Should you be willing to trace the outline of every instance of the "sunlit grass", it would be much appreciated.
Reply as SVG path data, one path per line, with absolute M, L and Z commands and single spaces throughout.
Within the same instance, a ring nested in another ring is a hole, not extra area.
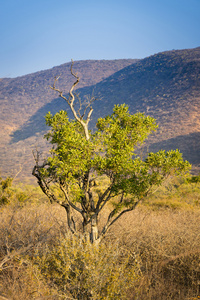
M 200 182 L 190 182 L 180 179 L 159 188 L 155 194 L 148 198 L 133 211 L 126 214 L 114 224 L 98 249 L 93 249 L 88 245 L 84 245 L 77 239 L 73 240 L 67 231 L 65 210 L 57 204 L 51 205 L 38 188 L 30 186 L 19 185 L 10 187 L 6 195 L 9 201 L 5 204 L 0 205 L 0 295 L 8 299 L 52 299 L 65 299 L 69 298 L 82 299 L 117 299 L 162 300 L 198 299 L 199 293 L 200 267 L 200 236 L 199 232 L 200 216 Z M 95 188 L 99 194 L 106 184 L 106 178 L 101 178 L 102 182 L 97 182 Z M 100 227 L 104 225 L 105 215 L 109 213 L 110 206 L 100 218 Z M 123 291 L 124 279 L 127 283 L 127 289 Z M 71 243 L 75 245 L 74 250 L 70 247 Z M 1 196 L 6 193 L 1 190 Z

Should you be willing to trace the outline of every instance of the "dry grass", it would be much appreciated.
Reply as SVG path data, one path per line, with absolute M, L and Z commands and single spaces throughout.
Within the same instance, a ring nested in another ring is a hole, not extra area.
M 200 211 L 181 211 L 167 210 L 157 211 L 147 210 L 140 208 L 126 215 L 123 220 L 121 219 L 110 234 L 110 239 L 113 239 L 113 234 L 120 239 L 122 245 L 138 254 L 141 259 L 141 268 L 143 277 L 140 283 L 138 299 L 186 299 L 190 297 L 200 295 L 200 233 Z
M 46 299 L 61 299 L 42 277 L 40 271 L 31 263 L 30 259 L 38 249 L 45 248 L 45 245 L 49 244 L 53 244 L 56 236 L 61 234 L 65 231 L 64 216 L 59 218 L 58 213 L 62 215 L 62 212 L 58 211 L 56 207 L 45 204 L 39 205 L 28 205 L 21 208 L 19 205 L 8 206 L 1 208 L 0 215 L 1 222 L 0 231 L 0 296 L 3 296 L 7 299 L 19 300 L 24 299 L 44 299 L 43 297 L 47 297 Z
M 140 275 L 130 288 L 124 299 L 149 300 L 170 300 L 197 299 L 200 294 L 200 207 L 196 204 L 189 207 L 183 205 L 179 208 L 174 209 L 170 208 L 146 205 L 140 206 L 136 210 L 125 215 L 111 229 L 103 242 L 112 251 L 111 245 L 115 245 L 121 254 L 139 258 Z M 66 217 L 64 209 L 56 205 L 29 203 L 22 205 L 16 202 L 5 206 L 1 206 L 0 211 L 0 296 L 10 300 L 33 299 L 71 299 L 67 292 L 63 293 L 52 281 L 50 277 L 43 275 L 39 264 L 35 264 L 35 255 L 47 253 L 47 249 L 53 249 L 54 254 L 58 241 L 66 237 Z M 193 186 L 194 194 L 194 200 L 199 198 L 197 186 Z M 103 299 L 121 299 L 109 296 Z M 186 187 L 182 187 L 181 194 L 185 191 Z M 191 195 L 188 202 L 193 203 Z M 99 265 L 99 270 L 105 270 Z M 95 276 L 99 276 L 95 271 Z M 157 201 L 155 196 L 154 201 Z M 95 284 L 93 279 L 92 284 Z

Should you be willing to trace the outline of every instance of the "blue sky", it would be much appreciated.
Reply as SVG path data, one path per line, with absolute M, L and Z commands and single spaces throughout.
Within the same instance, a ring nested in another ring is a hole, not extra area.
M 0 77 L 15 77 L 53 67 L 69 61 L 73 58 L 75 60 L 98 59 L 143 58 L 162 51 L 176 49 L 194 48 L 200 46 L 200 0 L 103 0 L 99 1 L 83 0 L 0 0 Z

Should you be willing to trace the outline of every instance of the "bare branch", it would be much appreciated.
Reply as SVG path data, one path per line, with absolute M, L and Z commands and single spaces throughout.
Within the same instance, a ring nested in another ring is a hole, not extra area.
M 78 212 L 82 214 L 83 214 L 83 210 L 82 210 L 73 204 L 69 199 L 68 194 L 66 190 L 63 185 L 60 184 L 60 187 L 65 196 L 65 198 L 70 206 Z
M 111 190 L 112 186 L 109 186 L 102 195 L 101 198 L 100 196 L 96 206 L 96 211 L 100 212 L 108 201 L 110 200 L 112 191 Z
M 92 99 L 92 100 L 89 104 L 84 111 L 84 113 L 82 117 L 80 114 L 80 109 L 76 112 L 75 107 L 74 109 L 75 96 L 73 93 L 73 91 L 76 85 L 79 83 L 80 79 L 77 74 L 73 72 L 73 67 L 74 61 L 72 60 L 70 71 L 71 71 L 71 75 L 76 78 L 76 80 L 69 91 L 69 96 L 67 99 L 64 95 L 63 97 L 63 93 L 60 89 L 56 88 L 56 83 L 58 80 L 60 76 L 56 77 L 55 78 L 53 86 L 54 87 L 50 86 L 51 89 L 59 93 L 59 96 L 65 100 L 68 104 L 73 114 L 75 119 L 81 124 L 84 130 L 85 134 L 86 140 L 89 140 L 90 138 L 88 127 L 88 124 L 90 120 L 91 115 L 93 111 L 93 107 L 92 109 L 91 104 L 96 99 Z M 90 111 L 89 111 L 85 120 L 83 120 L 83 118 L 86 112 L 87 108 L 89 108 L 90 106 Z M 80 98 L 79 100 L 79 104 L 81 109 L 82 105 L 80 105 Z
M 36 163 L 32 171 L 32 175 L 36 177 L 38 181 L 38 184 L 44 193 L 49 199 L 51 203 L 56 202 L 56 203 L 60 203 L 60 202 L 55 196 L 50 189 L 49 184 L 52 180 L 51 178 L 50 181 L 45 181 L 45 180 L 41 175 L 40 170 L 49 165 L 48 164 L 45 160 L 42 165 L 39 165 L 40 154 L 39 151 L 38 152 L 36 148 L 36 151 L 33 151 L 33 155 Z
M 85 115 L 88 108 L 90 108 L 91 111 L 92 107 L 93 106 L 91 106 L 93 102 L 97 100 L 97 97 L 96 99 L 93 95 L 90 99 L 89 98 L 86 104 L 86 106 L 83 113 L 81 117 L 83 118 Z M 88 120 L 88 117 L 87 118 Z
M 112 192 L 112 188 L 115 182 L 113 179 L 110 185 L 99 198 L 98 203 L 97 201 L 96 209 L 97 211 L 101 211 L 105 205 L 110 199 L 112 196 L 111 197 Z
M 72 59 L 71 67 L 70 72 L 71 70 L 72 77 L 73 75 L 76 79 L 75 83 L 73 84 L 69 92 L 69 93 L 71 97 L 71 101 L 70 105 L 71 103 L 70 108 L 72 104 L 72 107 L 75 99 L 75 98 L 73 94 L 73 91 L 75 87 L 79 82 L 80 78 L 79 79 L 78 75 L 73 72 L 73 66 L 74 62 Z
M 34 166 L 32 173 L 32 175 L 36 177 L 38 181 L 38 184 L 44 193 L 45 194 L 46 194 L 49 199 L 51 203 L 56 202 L 56 203 L 60 203 L 60 202 L 55 196 L 50 189 L 48 183 L 43 179 L 42 178 L 40 174 L 39 168 L 38 166 Z M 41 166 L 40 168 L 42 168 Z
M 137 206 L 140 201 L 135 202 L 133 205 L 131 205 L 133 206 L 122 211 L 112 220 L 112 219 L 114 216 L 116 212 L 116 209 L 115 209 L 110 213 L 108 217 L 107 222 L 102 231 L 101 235 L 104 236 L 105 234 L 112 225 L 125 213 L 130 211 L 134 210 L 136 206 Z
M 19 171 L 13 176 L 13 180 L 15 180 L 18 175 L 20 174 L 23 169 L 23 167 L 25 163 L 21 165 Z
M 81 114 L 82 104 L 81 100 L 79 96 L 79 94 L 75 93 L 74 93 L 79 102 L 79 108 L 77 112 L 81 120 L 82 118 L 83 120 L 83 116 Z
M 10 253 L 6 255 L 0 263 L 0 268 L 1 270 L 5 268 L 3 266 L 9 261 L 14 258 L 14 257 L 26 252 L 27 251 L 33 247 L 34 247 L 34 244 L 33 243 L 29 244 L 29 245 L 18 250 L 14 250 Z

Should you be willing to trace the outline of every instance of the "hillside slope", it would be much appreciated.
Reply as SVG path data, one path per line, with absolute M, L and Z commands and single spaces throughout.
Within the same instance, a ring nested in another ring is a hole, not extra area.
M 94 94 L 101 100 L 94 102 L 94 110 L 92 122 L 93 127 L 98 117 L 112 112 L 113 104 L 127 103 L 132 113 L 139 111 L 152 116 L 156 118 L 159 125 L 159 129 L 156 135 L 151 138 L 148 146 L 148 150 L 168 149 L 180 149 L 186 159 L 194 164 L 193 170 L 198 170 L 200 163 L 200 123 L 199 119 L 200 109 L 200 48 L 162 52 L 141 60 L 97 61 L 75 62 L 74 70 L 81 75 L 81 79 L 78 91 L 81 96 Z M 70 76 L 69 69 L 70 63 L 48 70 L 13 79 L 2 79 L 0 83 L 1 113 L 1 122 L 5 129 L 0 131 L 1 137 L 1 145 L 0 152 L 2 173 L 9 174 L 15 174 L 23 168 L 19 176 L 29 176 L 33 162 L 31 151 L 36 145 L 40 146 L 41 151 L 46 151 L 47 147 L 42 137 L 45 129 L 44 120 L 44 115 L 49 111 L 55 112 L 61 109 L 66 109 L 66 104 L 47 86 L 53 82 L 54 76 L 60 75 L 59 85 L 62 90 L 68 91 L 73 81 Z
M 4 78 L 0 79 L 0 171 L 3 176 L 16 175 L 21 179 L 31 176 L 31 168 L 34 163 L 32 154 L 32 150 L 38 145 L 41 145 L 42 150 L 46 150 L 46 145 L 42 137 L 45 129 L 44 115 L 50 110 L 52 110 L 52 102 L 55 103 L 55 94 L 48 86 L 53 84 L 54 76 L 60 76 L 59 84 L 64 85 L 67 92 L 73 83 L 73 79 L 70 73 L 71 62 L 50 69 L 15 78 Z M 74 68 L 81 78 L 79 88 L 94 85 L 99 82 L 127 66 L 138 61 L 134 59 L 123 59 L 121 60 L 98 60 L 78 61 L 74 62 Z M 60 100 L 56 102 L 55 109 L 58 105 Z
M 127 103 L 132 113 L 139 111 L 152 116 L 158 120 L 159 128 L 156 135 L 152 141 L 154 142 L 148 150 L 156 151 L 162 148 L 167 150 L 179 148 L 184 155 L 184 157 L 197 166 L 200 162 L 200 47 L 196 49 L 164 52 L 144 59 L 116 73 L 99 83 L 95 87 L 95 91 L 104 97 L 102 103 L 99 104 L 99 110 L 104 114 L 109 113 L 115 103 Z

